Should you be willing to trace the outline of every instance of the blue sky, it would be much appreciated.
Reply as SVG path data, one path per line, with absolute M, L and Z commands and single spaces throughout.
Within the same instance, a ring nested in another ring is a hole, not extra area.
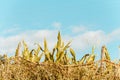
M 43 38 L 38 36 L 40 35 L 45 35 L 48 39 L 48 41 L 52 43 L 55 42 L 55 41 L 48 38 L 55 37 L 56 40 L 57 31 L 59 31 L 60 30 L 65 40 L 73 39 L 73 48 L 76 49 L 77 54 L 77 58 L 80 58 L 85 53 L 90 52 L 91 48 L 94 44 L 97 48 L 98 45 L 98 49 L 95 49 L 99 56 L 100 52 L 100 48 L 104 43 L 108 47 L 111 57 L 112 55 L 112 59 L 116 58 L 120 58 L 120 53 L 118 47 L 120 44 L 120 37 L 119 39 L 120 31 L 120 5 L 120 0 L 58 0 L 29 0 L 1 0 L 0 3 L 0 44 L 2 44 L 0 47 L 1 48 L 0 52 L 4 52 L 6 53 L 10 51 L 12 53 L 17 44 L 20 40 L 25 39 L 28 43 L 38 41 L 39 43 L 39 40 L 42 41 Z M 11 51 L 10 47 L 11 48 L 13 49 Z M 86 39 L 87 43 L 85 41 Z M 79 49 L 76 48 L 80 47 L 79 48 Z M 42 39 L 41 39 L 38 38 L 42 38 Z M 98 42 L 93 42 L 96 41 Z M 14 44 L 11 43 L 13 42 Z

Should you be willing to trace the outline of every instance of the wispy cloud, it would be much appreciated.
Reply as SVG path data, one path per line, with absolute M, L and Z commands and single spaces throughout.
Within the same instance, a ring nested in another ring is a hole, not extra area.
M 81 25 L 77 26 L 71 26 L 72 28 L 72 32 L 75 33 L 83 32 L 87 30 L 87 28 L 85 26 Z
M 110 37 L 112 37 L 112 39 L 117 40 L 119 40 L 120 39 L 119 34 L 120 36 L 120 28 L 118 28 L 116 29 L 110 33 Z
M 21 30 L 19 26 L 20 25 L 14 24 L 14 25 L 10 27 L 12 28 L 9 28 L 3 29 L 0 33 L 4 35 L 8 35 L 13 34 L 20 32 L 21 32 Z
M 62 25 L 60 22 L 53 22 L 52 25 L 54 28 L 60 29 Z
M 20 29 L 18 27 L 14 27 L 16 28 L 7 29 L 3 31 L 4 35 L 6 33 L 12 33 L 18 31 Z

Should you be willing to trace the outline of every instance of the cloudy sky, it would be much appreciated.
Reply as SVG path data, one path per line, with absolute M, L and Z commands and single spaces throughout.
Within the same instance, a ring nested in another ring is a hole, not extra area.
M 51 49 L 54 45 L 56 43 L 57 37 L 56 37 L 59 30 L 61 32 L 63 40 L 67 41 L 72 40 L 71 47 L 72 47 L 76 50 L 77 56 L 78 59 L 86 53 L 90 53 L 91 51 L 92 46 L 95 46 L 96 48 L 95 52 L 98 57 L 100 56 L 101 47 L 102 45 L 106 45 L 109 51 L 112 58 L 113 59 L 119 59 L 120 57 L 120 49 L 118 48 L 120 44 L 120 0 L 58 0 L 8 0 L 1 0 L 0 3 L 0 54 L 2 54 L 6 53 L 9 55 L 13 55 L 17 46 L 18 42 L 25 40 L 31 49 L 34 45 L 35 47 L 34 43 L 39 43 L 43 46 L 43 39 L 46 38 L 49 43 L 49 48 Z

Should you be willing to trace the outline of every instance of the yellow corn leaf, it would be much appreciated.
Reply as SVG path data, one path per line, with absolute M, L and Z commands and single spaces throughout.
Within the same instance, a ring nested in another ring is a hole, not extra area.
M 71 48 L 70 47 L 70 52 L 73 57 L 75 58 L 76 56 L 75 55 L 75 51 Z
M 67 51 L 66 51 L 63 58 L 64 58 L 64 63 L 65 65 L 70 64 L 70 62 L 69 58 L 67 54 Z
M 15 55 L 15 57 L 19 56 L 19 52 L 21 43 L 19 41 L 19 43 L 16 50 Z
M 62 42 L 61 46 L 63 49 L 64 45 L 64 42 Z
M 95 54 L 91 54 L 87 60 L 86 59 L 86 63 L 90 63 L 94 62 L 95 58 Z
M 106 59 L 109 60 L 110 60 L 110 56 L 108 51 L 105 45 L 103 47 L 102 45 L 102 50 L 101 50 L 103 54 L 104 54 Z
M 60 51 L 57 51 L 56 55 L 56 59 L 58 59 L 60 55 Z
M 45 57 L 45 61 L 50 61 L 50 52 L 46 51 L 47 52 L 44 52 Z
M 64 52 L 67 48 L 71 47 L 70 46 L 70 43 L 73 41 L 69 41 L 65 46 L 63 49 Z
M 94 55 L 95 47 L 96 46 L 93 46 L 92 48 L 92 52 Z
M 50 59 L 53 63 L 54 61 L 54 56 L 50 54 Z
M 38 46 L 37 50 L 35 50 L 35 55 L 37 55 L 37 57 L 41 49 L 43 52 L 43 50 L 39 44 L 35 44 Z
M 23 43 L 24 49 L 28 48 L 27 44 L 26 44 L 24 40 Z
M 52 56 L 50 56 L 52 61 L 54 62 L 54 59 L 55 49 L 54 47 L 51 55 Z
M 32 56 L 32 60 L 33 62 L 37 62 L 38 63 L 39 62 L 41 58 L 44 53 L 40 54 L 41 55 L 36 55 L 37 51 L 33 49 L 34 50 L 34 54 Z
M 59 62 L 64 56 L 64 52 L 60 52 L 59 56 L 57 57 L 56 62 Z
M 23 43 L 24 49 L 22 53 L 23 54 L 23 58 L 29 60 L 29 56 L 30 56 L 28 48 L 26 43 L 25 42 L 24 40 Z
M 29 60 L 33 62 L 33 53 L 34 49 L 32 50 L 31 51 L 29 56 Z
M 44 39 L 44 52 L 46 52 L 48 50 L 47 43 L 46 39 Z
M 55 49 L 55 48 L 53 48 L 52 54 L 54 57 Z
M 81 59 L 79 62 L 79 64 L 83 64 L 88 56 L 89 56 L 89 54 L 85 54 Z
M 109 53 L 106 47 L 105 48 L 105 55 L 107 60 L 111 60 Z
M 39 61 L 40 61 L 44 53 L 43 53 L 39 55 L 38 60 Z
M 59 31 L 58 33 L 58 38 L 57 36 L 58 40 L 57 43 L 57 47 L 58 49 L 61 45 L 61 36 Z
M 7 59 L 7 55 L 5 54 L 3 55 L 4 59 Z

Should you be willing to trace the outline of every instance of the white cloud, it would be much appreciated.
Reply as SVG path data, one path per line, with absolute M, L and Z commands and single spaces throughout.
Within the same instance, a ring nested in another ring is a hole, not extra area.
M 72 26 L 72 32 L 76 33 L 81 32 L 83 32 L 87 30 L 85 26 L 81 25 L 79 26 Z
M 37 42 L 35 43 L 40 43 L 43 47 L 43 42 L 44 38 L 46 38 L 48 42 L 49 49 L 53 49 L 52 48 L 56 42 L 57 40 L 57 35 L 58 31 L 56 30 L 28 30 L 30 31 L 26 31 L 19 33 L 19 34 L 6 37 L 0 37 L 0 52 L 1 54 L 8 53 L 10 56 L 10 53 L 14 53 L 18 43 L 19 42 L 23 40 L 24 40 L 29 44 L 27 45 L 31 48 L 34 47 L 34 43 Z M 102 30 L 92 31 L 87 31 L 81 34 L 75 35 L 76 36 L 72 36 L 68 34 L 66 34 L 62 35 L 63 39 L 64 40 L 66 41 L 64 42 L 71 40 L 72 40 L 71 46 L 75 49 L 77 50 L 79 49 L 83 49 L 83 50 L 87 48 L 96 45 L 94 46 L 99 46 L 110 43 L 111 42 L 117 39 L 118 39 L 118 37 L 120 34 L 120 29 L 116 29 L 118 30 L 113 30 L 112 32 L 107 34 L 103 31 Z
M 80 49 L 85 49 L 92 46 L 100 46 L 106 44 L 110 42 L 110 38 L 108 33 L 108 35 L 103 32 L 104 31 L 99 30 L 97 31 L 89 31 L 77 36 L 73 37 L 74 40 L 72 44 L 75 49 L 82 48 Z
M 110 37 L 112 37 L 112 39 L 114 39 L 114 40 L 116 39 L 117 40 L 120 39 L 119 35 L 120 35 L 120 28 L 116 29 L 114 31 L 110 33 Z M 115 38 L 115 39 L 114 38 Z
M 52 26 L 58 29 L 60 29 L 62 25 L 60 22 L 54 22 L 53 21 Z
M 14 36 L 4 37 L 0 37 L 0 44 L 1 42 L 0 49 L 0 53 L 4 54 L 5 53 L 9 53 L 7 54 L 14 53 L 15 52 L 15 48 L 16 48 L 18 43 L 23 40 L 25 40 L 28 44 L 30 47 L 31 48 L 32 48 L 34 43 L 36 42 L 37 43 L 41 43 L 39 44 L 43 45 L 43 41 L 45 37 L 49 43 L 49 45 L 48 45 L 50 48 L 54 46 L 53 43 L 55 43 L 57 34 L 57 31 L 47 30 L 32 30 L 30 31 L 26 31 Z
M 2 34 L 10 34 L 15 33 L 19 31 L 20 31 L 20 29 L 19 25 L 15 24 L 12 26 L 11 27 L 13 28 L 8 28 L 4 30 L 1 31 Z

